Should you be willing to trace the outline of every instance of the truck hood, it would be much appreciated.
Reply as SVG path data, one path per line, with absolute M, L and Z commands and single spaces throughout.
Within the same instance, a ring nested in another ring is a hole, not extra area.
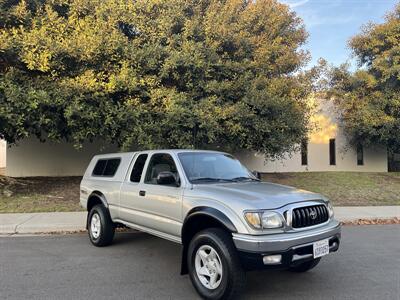
M 263 182 L 237 182 L 239 183 L 209 184 L 198 184 L 193 186 L 193 190 L 194 194 L 205 196 L 210 199 L 216 200 L 224 203 L 227 205 L 232 205 L 239 209 L 274 209 L 293 203 L 314 200 L 325 200 L 325 198 L 318 194 L 295 188 L 278 184 Z

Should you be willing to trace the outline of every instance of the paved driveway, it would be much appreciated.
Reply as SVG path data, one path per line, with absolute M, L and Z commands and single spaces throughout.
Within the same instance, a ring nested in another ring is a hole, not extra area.
M 179 275 L 180 253 L 180 246 L 142 233 L 118 234 L 114 246 L 103 248 L 96 248 L 91 245 L 85 235 L 12 237 L 0 237 L 0 299 L 197 299 L 188 277 Z M 384 226 L 344 227 L 342 247 L 339 252 L 324 259 L 318 267 L 309 273 L 295 274 L 284 271 L 272 272 L 254 272 L 248 274 L 248 284 L 244 299 L 399 299 L 400 289 L 400 225 L 386 225 Z

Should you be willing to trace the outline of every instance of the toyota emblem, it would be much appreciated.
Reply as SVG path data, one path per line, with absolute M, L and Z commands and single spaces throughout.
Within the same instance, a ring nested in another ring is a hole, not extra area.
M 310 217 L 313 221 L 314 220 L 317 218 L 317 214 L 315 210 L 312 210 L 310 213 Z

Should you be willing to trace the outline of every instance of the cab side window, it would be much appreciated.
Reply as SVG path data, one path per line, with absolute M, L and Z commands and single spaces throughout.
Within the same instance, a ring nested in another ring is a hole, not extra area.
M 149 154 L 142 154 L 138 156 L 135 162 L 131 173 L 130 180 L 132 182 L 140 182 L 143 171 L 148 155 Z
M 159 153 L 161 154 L 155 154 L 152 156 L 148 166 L 145 179 L 145 183 L 152 184 L 158 184 L 157 181 L 157 176 L 158 176 L 160 172 L 172 172 L 177 180 L 178 178 L 178 172 L 174 161 L 170 154 L 163 154 Z

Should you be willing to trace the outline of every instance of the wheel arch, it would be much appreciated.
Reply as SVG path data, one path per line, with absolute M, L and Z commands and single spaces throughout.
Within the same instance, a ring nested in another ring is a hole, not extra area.
M 106 198 L 102 192 L 95 190 L 89 195 L 87 203 L 87 210 L 90 211 L 92 207 L 98 204 L 102 204 L 107 208 L 108 208 L 108 204 Z
M 233 223 L 224 213 L 217 209 L 212 207 L 200 206 L 201 207 L 196 207 L 189 211 L 183 223 L 181 234 L 182 243 L 183 247 L 182 251 L 181 274 L 183 275 L 188 273 L 187 260 L 187 253 L 188 245 L 193 236 L 198 232 L 205 229 L 214 227 L 221 228 L 231 233 L 238 232 L 235 226 Z

